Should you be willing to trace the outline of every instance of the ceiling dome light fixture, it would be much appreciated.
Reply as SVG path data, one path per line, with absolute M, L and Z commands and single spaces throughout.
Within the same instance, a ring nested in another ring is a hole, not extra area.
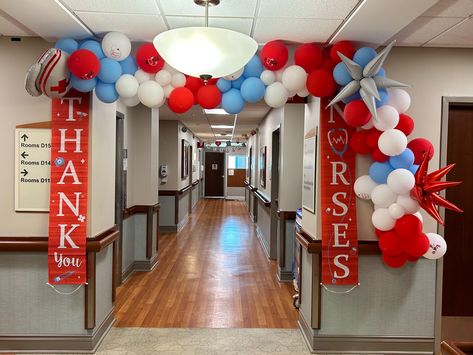
M 153 41 L 154 46 L 165 61 L 171 66 L 182 73 L 207 80 L 211 78 L 218 78 L 232 74 L 243 67 L 257 51 L 258 45 L 253 38 L 238 32 L 222 28 L 208 27 L 208 6 L 220 4 L 220 0 L 193 0 L 196 4 L 205 7 L 205 27 L 184 27 L 163 32 L 157 35 Z

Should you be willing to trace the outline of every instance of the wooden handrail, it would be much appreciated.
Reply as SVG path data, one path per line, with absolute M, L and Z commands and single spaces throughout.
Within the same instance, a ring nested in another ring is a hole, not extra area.
M 258 198 L 264 205 L 264 206 L 269 208 L 271 202 L 263 195 L 262 195 L 260 191 L 254 191 L 255 194 Z

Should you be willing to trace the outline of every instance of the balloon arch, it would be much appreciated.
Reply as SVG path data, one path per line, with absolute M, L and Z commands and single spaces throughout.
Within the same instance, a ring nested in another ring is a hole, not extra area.
M 443 225 L 437 206 L 461 212 L 459 208 L 444 199 L 438 192 L 460 182 L 441 182 L 442 178 L 452 169 L 453 164 L 428 174 L 428 163 L 434 153 L 433 144 L 424 138 L 407 139 L 414 129 L 414 121 L 407 113 L 411 100 L 409 94 L 401 88 L 408 86 L 388 78 L 382 66 L 391 49 L 392 43 L 379 53 L 369 47 L 356 48 L 352 42 L 342 41 L 322 50 L 318 45 L 311 43 L 299 45 L 294 52 L 293 63 L 289 63 L 289 52 L 284 42 L 277 40 L 266 43 L 259 54 L 254 56 L 241 70 L 226 77 L 206 81 L 180 73 L 165 63 L 151 42 L 143 44 L 137 49 L 135 57 L 131 55 L 131 43 L 125 34 L 110 31 L 100 42 L 93 39 L 78 41 L 71 38 L 62 38 L 29 69 L 25 87 L 32 96 L 44 94 L 52 98 L 63 97 L 71 87 L 81 92 L 95 91 L 97 98 L 107 104 L 120 100 L 125 106 L 135 106 L 140 103 L 151 108 L 160 107 L 166 103 L 173 112 L 185 114 L 194 104 L 210 110 L 219 106 L 230 114 L 237 114 L 243 110 L 246 103 L 255 103 L 263 100 L 272 108 L 282 107 L 292 96 L 306 97 L 310 95 L 323 98 L 333 98 L 329 105 L 344 103 L 343 117 L 347 124 L 359 128 L 350 141 L 350 148 L 358 154 L 371 156 L 372 160 L 368 175 L 358 176 L 353 189 L 360 199 L 370 200 L 375 204 L 371 220 L 378 237 L 384 263 L 394 268 L 403 266 L 407 261 L 414 262 L 423 256 L 429 259 L 438 259 L 444 255 L 447 247 L 444 238 L 437 233 L 425 233 L 420 212 L 421 207 Z

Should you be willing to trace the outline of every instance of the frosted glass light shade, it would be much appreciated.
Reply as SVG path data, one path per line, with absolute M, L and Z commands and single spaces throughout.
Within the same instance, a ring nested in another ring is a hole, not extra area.
M 252 56 L 256 53 L 258 46 L 255 40 L 248 36 L 235 31 L 220 28 L 208 27 L 184 27 L 163 32 L 159 34 L 154 38 L 153 43 L 155 47 L 164 60 L 171 66 L 182 73 L 196 77 L 203 75 L 209 75 L 214 78 L 222 77 L 234 73 L 248 63 Z

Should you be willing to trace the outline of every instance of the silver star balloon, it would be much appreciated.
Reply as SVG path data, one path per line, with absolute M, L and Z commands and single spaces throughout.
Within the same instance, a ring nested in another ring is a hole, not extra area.
M 337 52 L 342 61 L 345 65 L 350 75 L 353 80 L 343 87 L 335 97 L 329 104 L 328 107 L 359 92 L 361 97 L 375 120 L 377 120 L 376 105 L 376 100 L 380 100 L 379 89 L 386 88 L 397 88 L 406 87 L 409 85 L 381 76 L 376 76 L 394 45 L 395 41 L 393 41 L 379 53 L 363 68 L 358 64 L 341 53 Z

